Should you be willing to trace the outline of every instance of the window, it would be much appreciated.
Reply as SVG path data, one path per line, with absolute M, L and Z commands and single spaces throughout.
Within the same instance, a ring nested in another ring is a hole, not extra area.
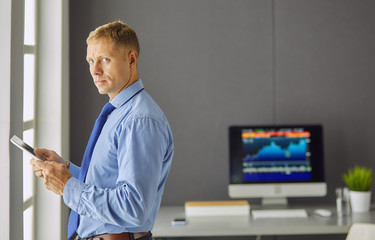
M 35 146 L 35 106 L 36 100 L 35 102 L 36 70 L 36 0 L 25 0 L 24 25 L 24 48 L 23 93 L 23 140 L 33 146 Z M 34 197 L 35 193 L 34 186 L 34 175 L 29 163 L 29 157 L 24 155 L 23 164 L 23 230 L 24 240 L 35 240 L 34 235 L 35 237 L 33 222 L 34 224 Z
M 66 224 L 68 217 L 68 209 L 63 203 L 61 198 L 45 189 L 43 182 L 35 177 L 27 161 L 20 161 L 23 153 L 10 143 L 9 138 L 14 134 L 24 138 L 31 145 L 44 147 L 55 150 L 65 158 L 69 159 L 68 139 L 69 133 L 69 70 L 68 66 L 69 32 L 69 1 L 29 0 L 19 1 L 0 1 L 0 25 L 4 34 L 0 35 L 0 49 L 4 56 L 0 60 L 2 68 L 2 94 L 0 94 L 0 108 L 2 112 L 0 116 L 0 154 L 2 161 L 0 172 L 3 193 L 0 202 L 0 231 L 3 239 L 35 239 L 39 240 L 60 239 L 66 239 Z

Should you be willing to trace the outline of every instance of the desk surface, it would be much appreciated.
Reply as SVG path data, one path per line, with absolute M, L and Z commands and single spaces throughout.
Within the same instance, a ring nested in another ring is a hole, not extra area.
M 337 217 L 335 211 L 332 217 L 327 218 L 318 216 L 313 214 L 314 210 L 321 207 L 300 207 L 308 210 L 309 218 L 269 219 L 262 219 L 254 220 L 251 215 L 247 216 L 193 217 L 187 218 L 187 224 L 183 226 L 172 226 L 171 221 L 176 218 L 185 216 L 183 206 L 167 206 L 161 207 L 152 231 L 155 238 L 186 237 L 244 236 L 281 235 L 298 235 L 339 234 L 346 234 L 352 224 L 356 222 L 369 223 L 375 223 L 375 211 L 364 213 L 353 213 L 349 216 Z M 325 208 L 334 211 L 334 208 L 323 207 Z

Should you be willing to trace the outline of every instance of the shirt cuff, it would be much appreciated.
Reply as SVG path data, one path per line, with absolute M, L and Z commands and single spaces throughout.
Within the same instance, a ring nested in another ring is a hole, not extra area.
M 82 193 L 84 189 L 87 185 L 76 178 L 75 177 L 71 177 L 66 184 L 63 193 L 63 200 L 66 205 L 71 209 L 78 213 L 80 198 Z
M 78 178 L 80 169 L 81 168 L 77 166 L 71 162 L 70 165 L 69 170 L 75 178 Z

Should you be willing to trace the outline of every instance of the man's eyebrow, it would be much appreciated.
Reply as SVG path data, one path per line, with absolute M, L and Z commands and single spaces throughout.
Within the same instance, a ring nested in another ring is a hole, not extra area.
M 95 57 L 88 57 L 87 55 L 86 60 L 90 60 L 101 59 L 105 57 L 103 55 L 99 55 Z
M 96 58 L 92 57 L 86 57 L 86 61 L 89 62 L 90 60 L 94 60 Z

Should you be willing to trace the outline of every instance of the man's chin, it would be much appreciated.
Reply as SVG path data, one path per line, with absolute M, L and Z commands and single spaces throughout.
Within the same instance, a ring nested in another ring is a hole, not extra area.
M 105 89 L 98 88 L 98 91 L 101 95 L 108 94 L 108 91 Z

